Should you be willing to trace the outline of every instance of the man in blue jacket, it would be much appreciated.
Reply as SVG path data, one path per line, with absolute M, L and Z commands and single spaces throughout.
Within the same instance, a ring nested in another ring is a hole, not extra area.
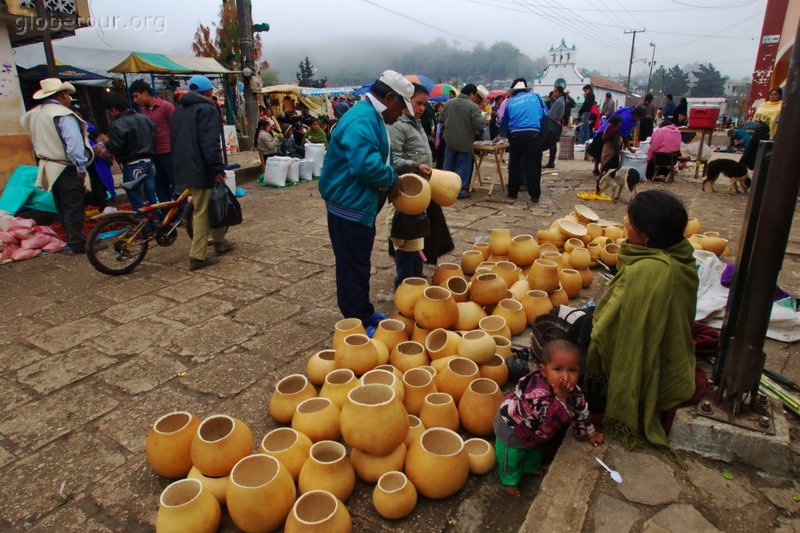
M 501 123 L 501 132 L 509 137 L 509 163 L 508 198 L 516 199 L 521 185 L 526 183 L 532 202 L 538 202 L 540 197 L 541 163 L 541 121 L 547 113 L 546 107 L 541 97 L 537 94 L 530 92 L 525 78 L 517 78 L 512 85 L 512 95 L 508 102 Z
M 366 97 L 347 112 L 333 129 L 319 182 L 319 190 L 326 203 L 328 227 L 336 262 L 337 303 L 344 318 L 359 318 L 370 333 L 385 316 L 375 311 L 369 297 L 371 256 L 375 235 L 375 220 L 382 201 L 381 191 L 397 186 L 398 177 L 391 163 L 390 141 L 387 126 L 395 122 L 406 108 L 413 115 L 410 99 L 414 92 L 413 84 L 397 72 L 386 70 L 372 86 Z

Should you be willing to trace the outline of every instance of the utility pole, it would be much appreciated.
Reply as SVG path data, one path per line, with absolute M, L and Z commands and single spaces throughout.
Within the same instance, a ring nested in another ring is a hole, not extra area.
M 46 59 L 48 73 L 49 77 L 53 78 L 57 77 L 54 54 L 52 46 L 50 22 L 46 9 L 44 0 L 36 0 L 35 3 L 37 14 L 40 20 L 42 27 L 41 35 Z
M 244 87 L 245 111 L 245 125 L 240 141 L 244 150 L 249 150 L 254 144 L 254 139 L 258 118 L 258 104 L 255 96 L 252 91 L 250 78 L 256 73 L 253 55 L 253 34 L 251 0 L 237 0 L 237 14 L 240 37 L 241 68 Z
M 652 74 L 654 63 L 654 58 L 656 46 L 654 42 L 650 42 L 650 46 L 652 47 L 652 54 L 649 71 L 647 89 L 646 93 L 650 93 L 650 89 Z
M 628 73 L 627 77 L 626 88 L 629 94 L 631 92 L 630 87 L 631 71 L 632 67 L 635 44 L 636 34 L 640 33 L 645 31 L 644 27 L 643 29 L 624 30 L 624 34 L 633 34 L 631 48 Z

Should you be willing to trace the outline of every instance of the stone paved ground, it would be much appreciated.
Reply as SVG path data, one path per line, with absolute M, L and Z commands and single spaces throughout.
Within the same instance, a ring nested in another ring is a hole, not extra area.
M 274 426 L 265 409 L 273 386 L 283 375 L 304 370 L 305 356 L 329 345 L 333 324 L 339 318 L 325 212 L 314 182 L 280 190 L 261 188 L 251 182 L 242 184 L 249 194 L 242 200 L 247 222 L 231 231 L 239 246 L 217 266 L 190 274 L 186 269 L 188 241 L 184 235 L 170 248 L 151 249 L 144 263 L 130 275 L 113 278 L 95 272 L 84 258 L 54 255 L 0 267 L 0 291 L 4 316 L 0 327 L 0 529 L 12 531 L 149 531 L 154 523 L 158 495 L 168 482 L 150 471 L 143 454 L 147 428 L 158 416 L 178 408 L 198 414 L 226 413 L 246 421 L 258 440 Z M 511 502 L 499 495 L 493 475 L 471 479 L 461 493 L 445 501 L 422 501 L 411 517 L 393 525 L 380 519 L 369 504 L 370 488 L 360 483 L 349 503 L 357 531 L 509 531 L 521 525 L 537 484 L 532 479 L 523 484 L 523 500 Z M 490 198 L 483 191 L 445 211 L 460 255 L 474 240 L 485 240 L 491 228 L 508 227 L 515 233 L 531 233 L 572 210 L 576 191 L 593 188 L 588 162 L 558 162 L 557 174 L 544 173 L 542 203 L 507 202 L 499 190 Z M 735 242 L 740 229 L 746 197 L 700 192 L 698 183 L 685 174 L 667 188 L 682 196 L 691 214 L 700 217 L 706 229 L 717 230 Z M 373 256 L 373 296 L 379 309 L 388 312 L 393 265 L 385 250 L 385 232 L 381 224 Z M 796 347 L 769 342 L 768 366 L 800 382 Z M 780 282 L 785 288 L 799 292 L 800 272 L 796 266 L 800 237 L 795 229 Z M 626 205 L 596 202 L 592 206 L 603 218 L 622 219 Z M 581 296 L 601 296 L 602 289 L 598 283 Z M 228 520 L 221 530 L 235 531 Z

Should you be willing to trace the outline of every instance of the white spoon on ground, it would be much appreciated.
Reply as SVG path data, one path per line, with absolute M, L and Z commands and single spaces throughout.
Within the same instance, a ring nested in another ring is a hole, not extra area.
M 612 469 L 608 466 L 599 458 L 595 457 L 596 461 L 607 471 L 609 472 L 610 476 L 614 481 L 621 484 L 623 480 L 621 474 L 617 471 Z

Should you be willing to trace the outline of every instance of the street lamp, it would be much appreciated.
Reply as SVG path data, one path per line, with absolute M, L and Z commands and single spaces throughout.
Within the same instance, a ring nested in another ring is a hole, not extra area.
M 654 63 L 654 56 L 656 47 L 655 43 L 651 42 L 650 41 L 649 46 L 652 47 L 652 54 L 649 71 L 647 89 L 646 94 L 650 94 L 650 87 L 652 74 Z

